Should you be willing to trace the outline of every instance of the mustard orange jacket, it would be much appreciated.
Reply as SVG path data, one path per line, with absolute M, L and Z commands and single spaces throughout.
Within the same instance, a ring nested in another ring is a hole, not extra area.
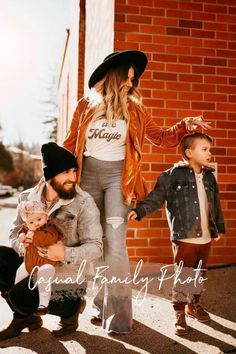
M 124 204 L 129 205 L 132 201 L 141 200 L 147 195 L 148 191 L 146 187 L 145 182 L 141 175 L 141 165 L 142 149 L 144 142 L 144 137 L 154 145 L 166 147 L 174 147 L 178 145 L 182 137 L 188 133 L 188 118 L 186 118 L 170 128 L 165 130 L 159 127 L 142 106 L 142 108 L 131 102 L 129 106 L 130 119 L 128 125 L 128 130 L 126 138 L 126 151 L 122 175 L 122 183 L 121 187 L 124 198 Z M 76 156 L 79 165 L 78 178 L 78 182 L 80 181 L 83 159 L 83 155 L 85 147 L 85 137 L 87 128 L 93 116 L 94 109 L 88 107 L 88 101 L 82 98 L 79 102 L 73 117 L 69 131 L 63 145 L 67 149 Z

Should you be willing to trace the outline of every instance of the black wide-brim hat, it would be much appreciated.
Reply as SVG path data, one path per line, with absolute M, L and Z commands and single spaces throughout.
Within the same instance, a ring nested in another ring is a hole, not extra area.
M 89 80 L 88 85 L 90 89 L 98 82 L 102 79 L 110 68 L 116 67 L 123 64 L 127 64 L 134 65 L 135 69 L 136 69 L 138 78 L 142 75 L 147 65 L 147 57 L 143 52 L 135 50 L 130 50 L 132 51 L 115 52 L 108 55 L 103 61 L 94 71 L 91 76 Z

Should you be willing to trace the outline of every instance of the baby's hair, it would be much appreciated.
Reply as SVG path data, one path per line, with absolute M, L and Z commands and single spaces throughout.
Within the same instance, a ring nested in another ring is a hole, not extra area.
M 211 143 L 213 142 L 213 138 L 210 136 L 206 134 L 198 132 L 195 133 L 190 135 L 188 135 L 184 136 L 181 141 L 180 146 L 182 155 L 185 160 L 188 160 L 188 158 L 186 154 L 186 150 L 194 147 L 194 145 L 197 139 L 203 139 Z
M 36 201 L 34 200 L 32 201 L 23 201 L 18 205 L 18 209 L 22 219 L 24 220 L 25 222 L 28 214 L 37 213 L 41 213 L 48 214 L 48 209 L 46 204 L 40 201 Z

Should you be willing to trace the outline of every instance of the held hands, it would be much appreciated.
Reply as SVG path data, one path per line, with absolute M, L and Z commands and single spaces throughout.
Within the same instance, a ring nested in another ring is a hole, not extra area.
M 58 241 L 58 242 L 48 247 L 37 247 L 38 251 L 38 253 L 41 257 L 52 260 L 53 261 L 64 261 L 65 257 L 65 247 L 62 241 Z
M 138 215 L 137 214 L 135 211 L 131 211 L 128 215 L 127 219 L 129 220 L 127 221 L 134 220 L 135 220 Z
M 204 121 L 202 116 L 198 116 L 194 117 L 188 117 L 187 119 L 188 125 L 188 129 L 191 131 L 193 131 L 197 129 L 198 128 L 202 128 L 203 130 L 212 129 L 211 122 L 206 122 Z
M 213 240 L 217 241 L 221 240 L 219 239 L 224 235 L 220 233 L 219 233 L 215 239 Z

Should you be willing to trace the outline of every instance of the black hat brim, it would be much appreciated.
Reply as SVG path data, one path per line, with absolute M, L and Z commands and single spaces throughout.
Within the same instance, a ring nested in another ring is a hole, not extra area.
M 90 89 L 98 82 L 102 79 L 110 68 L 118 66 L 122 64 L 127 63 L 131 65 L 134 65 L 137 71 L 137 74 L 139 78 L 143 73 L 147 65 L 147 59 L 146 55 L 142 52 L 140 51 L 135 50 L 131 51 L 127 51 L 114 53 L 115 54 L 110 56 L 102 62 L 94 71 L 90 77 L 88 84 L 88 85 Z

